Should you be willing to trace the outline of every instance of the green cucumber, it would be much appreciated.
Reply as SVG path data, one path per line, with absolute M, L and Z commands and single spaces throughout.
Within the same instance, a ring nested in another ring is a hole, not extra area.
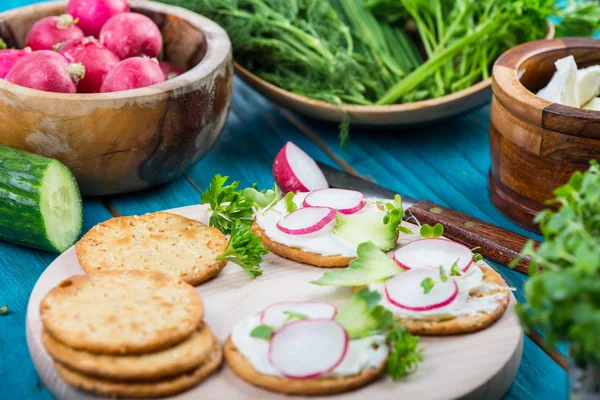
M 52 252 L 63 252 L 75 243 L 81 232 L 82 226 L 82 200 L 76 180 L 70 170 L 59 161 L 3 146 L 0 146 L 0 239 L 14 243 Z

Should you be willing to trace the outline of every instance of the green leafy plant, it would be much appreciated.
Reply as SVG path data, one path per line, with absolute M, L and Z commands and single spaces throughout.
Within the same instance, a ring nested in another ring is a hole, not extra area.
M 557 210 L 545 210 L 536 217 L 545 240 L 536 250 L 530 241 L 522 252 L 523 256 L 530 256 L 533 260 L 529 271 L 532 276 L 525 285 L 526 303 L 520 304 L 516 308 L 525 330 L 539 329 L 543 332 L 545 342 L 552 347 L 560 340 L 570 343 L 573 356 L 578 365 L 583 366 L 590 362 L 600 363 L 600 166 L 594 161 L 586 173 L 576 172 L 567 184 L 555 190 L 555 199 L 551 202 L 558 206 Z M 543 273 L 537 270 L 543 266 Z
M 9 310 L 9 307 L 7 305 L 3 305 L 5 306 L 0 307 L 0 316 L 4 316 L 8 314 Z
M 444 231 L 443 225 L 439 224 L 439 223 L 432 227 L 430 225 L 426 224 L 422 225 L 420 229 L 420 235 L 424 238 L 438 238 L 442 236 Z
M 253 220 L 254 210 L 254 200 L 244 196 L 244 192 L 237 190 L 240 183 L 236 181 L 229 185 L 225 185 L 229 177 L 218 174 L 213 177 L 209 188 L 201 195 L 201 204 L 209 204 L 212 213 L 209 220 L 209 224 L 226 234 L 231 233 L 233 226 L 237 220 L 247 224 L 251 224 Z
M 226 249 L 222 254 L 217 257 L 217 260 L 226 260 L 235 263 L 244 269 L 250 277 L 254 279 L 262 274 L 260 264 L 262 261 L 262 256 L 268 253 L 268 249 L 262 245 L 262 240 L 252 232 L 250 226 L 238 220 L 233 225 L 231 229 L 231 235 Z
M 293 192 L 289 192 L 285 195 L 284 200 L 287 212 L 290 213 L 296 210 L 297 206 L 293 201 L 295 196 Z

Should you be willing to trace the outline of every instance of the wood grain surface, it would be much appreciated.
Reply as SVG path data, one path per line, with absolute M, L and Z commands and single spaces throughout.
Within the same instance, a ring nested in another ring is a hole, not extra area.
M 516 300 L 511 295 L 512 301 L 503 317 L 487 329 L 476 333 L 442 338 L 422 338 L 421 343 L 424 350 L 424 360 L 417 372 L 398 382 L 383 378 L 364 388 L 336 396 L 312 397 L 327 399 L 361 399 L 368 395 L 379 399 L 416 398 L 424 400 L 437 399 L 473 398 L 500 399 L 511 384 L 520 363 L 523 335 L 513 308 Z M 353 293 L 351 288 L 330 288 L 313 285 L 308 282 L 321 276 L 324 270 L 293 262 L 272 254 L 263 263 L 264 274 L 252 282 L 243 270 L 233 264 L 228 265 L 218 277 L 196 288 L 197 292 L 202 296 L 205 307 L 205 321 L 223 344 L 236 322 L 278 301 L 329 301 L 340 305 Z M 42 327 L 39 312 L 40 302 L 49 291 L 63 280 L 73 275 L 83 274 L 73 247 L 52 263 L 40 278 L 32 292 L 27 311 L 27 338 L 29 351 L 42 380 L 57 398 L 73 400 L 87 400 L 95 397 L 76 390 L 65 383 L 58 377 L 52 361 L 42 345 L 41 338 Z M 225 364 L 218 372 L 192 390 L 173 397 L 179 399 L 196 399 L 200 397 L 210 397 L 228 399 L 276 399 L 285 397 L 256 388 L 239 379 Z M 205 206 L 192 206 L 169 211 L 207 223 L 209 215 Z M 418 230 L 416 225 L 405 223 L 407 227 Z M 412 240 L 421 236 L 414 234 Z M 403 236 L 410 241 L 412 236 Z
M 550 207 L 545 202 L 553 197 L 554 189 L 565 184 L 575 171 L 588 169 L 590 160 L 600 158 L 600 112 L 582 109 L 551 103 L 533 94 L 546 85 L 556 70 L 554 63 L 557 59 L 572 55 L 580 68 L 600 63 L 600 40 L 588 38 L 565 38 L 528 43 L 518 46 L 506 52 L 496 61 L 493 72 L 493 97 L 491 109 L 490 137 L 492 160 L 490 179 L 490 192 L 493 203 L 512 220 L 530 229 L 538 229 L 531 221 L 540 210 Z
M 380 129 L 353 127 L 348 148 L 339 148 L 337 126 L 300 117 L 274 106 L 239 80 L 235 80 L 231 112 L 222 135 L 212 151 L 184 172 L 184 176 L 166 185 L 138 193 L 108 197 L 101 200 L 86 198 L 84 204 L 85 230 L 114 214 L 132 215 L 199 203 L 201 189 L 207 187 L 214 174 L 220 173 L 241 181 L 242 186 L 256 182 L 263 188 L 272 187 L 271 164 L 278 150 L 290 139 L 319 161 L 333 166 L 346 167 L 387 187 L 416 198 L 426 199 L 538 240 L 538 236 L 510 221 L 492 205 L 487 194 L 487 180 L 491 162 L 489 154 L 489 104 L 460 117 L 439 123 L 404 128 Z M 11 311 L 0 320 L 0 399 L 19 399 L 50 400 L 54 398 L 38 377 L 27 350 L 25 335 L 25 318 L 27 301 L 36 280 L 56 256 L 0 242 L 0 305 L 7 304 Z M 567 391 L 566 372 L 526 336 L 522 361 L 513 384 L 504 398 L 508 400 L 533 399 L 565 399 Z M 523 301 L 525 276 L 496 264 L 499 271 L 511 286 L 517 288 L 515 295 L 518 301 Z M 36 0 L 2 0 L 0 10 L 30 4 Z M 558 348 L 565 355 L 565 346 Z

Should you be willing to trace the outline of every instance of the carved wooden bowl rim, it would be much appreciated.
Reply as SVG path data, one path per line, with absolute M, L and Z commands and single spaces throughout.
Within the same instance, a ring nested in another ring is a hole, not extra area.
M 157 95 L 167 95 L 172 92 L 176 91 L 181 95 L 193 90 L 193 83 L 198 82 L 214 74 L 219 67 L 228 61 L 232 50 L 232 46 L 229 37 L 223 28 L 213 21 L 207 18 L 183 8 L 149 1 L 132 1 L 131 6 L 137 8 L 173 16 L 183 19 L 200 31 L 205 36 L 207 47 L 206 53 L 201 62 L 185 73 L 167 81 L 148 87 L 119 92 L 90 94 L 74 94 L 52 93 L 23 87 L 0 79 L 0 91 L 8 91 L 13 95 L 26 97 L 28 99 L 53 100 L 80 102 L 84 101 L 101 102 L 116 100 L 124 101 L 140 99 L 146 97 L 151 97 L 155 100 Z M 37 10 L 41 13 L 47 10 L 48 16 L 58 8 L 66 7 L 67 1 L 51 1 L 13 9 L 0 14 L 0 19 L 5 19 L 19 14 Z
M 552 129 L 543 122 L 550 116 L 556 118 L 567 118 L 571 120 L 582 120 L 588 123 L 600 123 L 600 112 L 593 110 L 588 110 L 550 102 L 539 97 L 523 85 L 520 80 L 523 72 L 522 66 L 526 62 L 542 56 L 549 52 L 566 52 L 565 56 L 571 54 L 569 50 L 580 49 L 588 49 L 592 52 L 599 52 L 598 60 L 600 64 L 600 40 L 592 38 L 562 38 L 549 40 L 540 40 L 522 44 L 507 51 L 497 59 L 494 65 L 492 74 L 494 94 L 506 109 L 516 116 L 534 125 Z M 580 136 L 577 130 L 571 132 L 561 131 L 560 133 Z
M 385 105 L 359 105 L 343 104 L 343 110 L 351 114 L 357 114 L 384 115 L 392 113 L 406 112 L 426 108 L 446 105 L 468 97 L 476 93 L 484 91 L 489 88 L 492 83 L 491 77 L 460 91 L 436 98 L 401 104 Z M 244 81 L 266 88 L 295 103 L 302 104 L 307 107 L 326 110 L 332 113 L 338 113 L 343 114 L 338 105 L 328 103 L 324 101 L 312 99 L 281 88 L 266 81 L 251 72 L 236 62 L 234 65 L 236 72 Z M 547 23 L 547 33 L 544 39 L 550 39 L 554 37 L 555 33 L 555 27 L 549 20 Z

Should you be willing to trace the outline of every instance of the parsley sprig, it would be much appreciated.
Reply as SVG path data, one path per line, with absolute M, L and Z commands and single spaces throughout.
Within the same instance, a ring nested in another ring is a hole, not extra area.
M 268 253 L 268 249 L 262 245 L 262 240 L 251 231 L 251 227 L 239 220 L 236 220 L 231 229 L 231 235 L 226 250 L 216 259 L 230 261 L 242 267 L 249 275 L 253 279 L 261 275 L 262 271 L 260 267 L 262 260 L 262 256 Z
M 209 224 L 218 229 L 225 234 L 230 234 L 236 221 L 240 221 L 248 225 L 252 223 L 254 211 L 254 201 L 244 196 L 244 192 L 237 190 L 240 183 L 236 181 L 229 185 L 225 185 L 229 177 L 216 174 L 212 180 L 209 189 L 204 192 L 201 197 L 201 204 L 209 204 L 212 213 L 210 217 Z

